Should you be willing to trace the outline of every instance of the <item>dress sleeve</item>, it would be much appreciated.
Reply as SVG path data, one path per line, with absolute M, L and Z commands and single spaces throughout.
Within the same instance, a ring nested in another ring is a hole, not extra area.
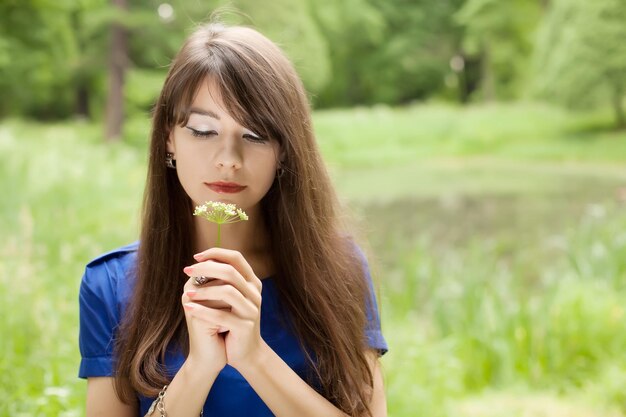
M 113 375 L 113 361 L 114 335 L 119 322 L 119 313 L 117 309 L 117 300 L 114 280 L 110 271 L 105 263 L 100 263 L 86 268 L 81 284 L 79 294 L 79 345 L 81 356 L 79 371 L 79 377 L 83 378 Z
M 369 290 L 369 296 L 366 302 L 366 310 L 367 322 L 365 330 L 366 341 L 370 347 L 377 350 L 380 356 L 384 355 L 388 350 L 388 346 L 382 332 L 380 318 L 376 296 L 369 266 L 365 255 L 359 247 L 358 249 L 358 253 L 362 263 Z

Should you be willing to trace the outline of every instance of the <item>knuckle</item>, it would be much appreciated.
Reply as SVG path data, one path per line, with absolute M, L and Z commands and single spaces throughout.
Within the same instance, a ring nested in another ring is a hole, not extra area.
M 223 257 L 229 260 L 231 260 L 235 257 L 238 252 L 238 251 L 230 249 L 222 248 L 215 248 L 216 252 L 217 253 L 218 253 Z
M 228 265 L 228 271 L 227 271 L 229 276 L 232 280 L 236 280 L 237 279 L 239 274 L 237 270 L 234 266 L 230 265 Z
M 231 297 L 236 296 L 237 292 L 236 288 L 230 285 L 226 285 L 228 286 L 224 286 L 223 290 L 226 296 L 230 296 Z
M 217 266 L 223 273 L 227 278 L 233 277 L 236 270 L 233 266 L 227 263 L 217 263 Z

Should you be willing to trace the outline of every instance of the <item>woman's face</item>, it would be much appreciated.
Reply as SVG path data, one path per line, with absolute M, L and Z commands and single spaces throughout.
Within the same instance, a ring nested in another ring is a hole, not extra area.
M 191 108 L 189 120 L 185 126 L 175 126 L 167 142 L 167 151 L 174 154 L 177 173 L 180 183 L 195 205 L 200 205 L 209 200 L 235 204 L 249 213 L 257 211 L 259 203 L 269 190 L 274 180 L 280 153 L 280 146 L 275 139 L 261 137 L 254 131 L 254 127 L 241 126 L 225 111 L 220 92 L 213 82 L 202 82 Z M 238 188 L 220 186 L 219 182 L 238 184 Z

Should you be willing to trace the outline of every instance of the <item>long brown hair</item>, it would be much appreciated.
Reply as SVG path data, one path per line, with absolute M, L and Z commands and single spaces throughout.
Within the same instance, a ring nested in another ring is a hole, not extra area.
M 284 153 L 285 174 L 276 179 L 261 203 L 263 215 L 269 231 L 276 272 L 274 277 L 282 303 L 288 311 L 292 325 L 305 351 L 312 353 L 307 358 L 322 395 L 350 416 L 366 413 L 374 381 L 365 356 L 366 303 L 369 299 L 362 261 L 346 229 L 340 206 L 318 148 L 312 129 L 310 109 L 305 90 L 291 63 L 277 46 L 255 30 L 244 27 L 229 27 L 213 22 L 199 27 L 186 41 L 172 63 L 154 110 L 147 180 L 143 206 L 143 215 L 134 292 L 117 337 L 116 387 L 119 397 L 130 403 L 136 392 L 153 397 L 168 380 L 163 368 L 164 354 L 172 342 L 187 349 L 187 332 L 180 300 L 186 278 L 182 271 L 184 266 L 194 263 L 191 244 L 194 234 L 191 201 L 182 188 L 174 171 L 165 167 L 166 141 L 175 124 L 185 125 L 194 95 L 206 77 L 213 79 L 220 88 L 229 113 L 242 125 L 255 129 L 260 134 L 278 140 Z

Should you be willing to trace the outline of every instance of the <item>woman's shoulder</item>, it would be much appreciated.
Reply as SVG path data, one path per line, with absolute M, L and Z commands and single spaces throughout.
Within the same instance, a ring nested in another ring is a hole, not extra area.
M 81 284 L 81 294 L 92 294 L 107 299 L 111 296 L 118 300 L 123 300 L 127 298 L 132 286 L 137 256 L 138 242 L 134 242 L 128 245 L 120 247 L 102 254 L 87 263 Z
M 104 253 L 89 261 L 86 266 L 89 269 L 96 269 L 104 267 L 108 263 L 122 263 L 128 266 L 132 265 L 136 259 L 139 242 L 137 241 Z

